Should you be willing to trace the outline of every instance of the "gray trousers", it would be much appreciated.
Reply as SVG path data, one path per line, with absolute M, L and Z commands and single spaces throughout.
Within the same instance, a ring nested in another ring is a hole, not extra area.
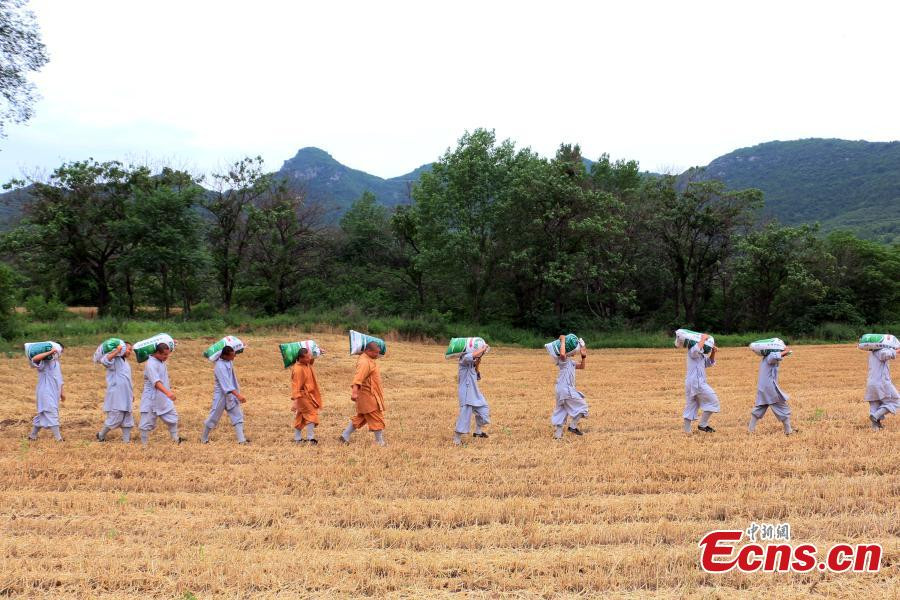
M 478 426 L 482 426 L 490 423 L 490 415 L 488 405 L 480 406 L 473 406 L 466 404 L 461 406 L 455 428 L 456 433 L 468 433 L 470 430 L 470 422 L 474 413 L 474 415 Z
M 110 430 L 120 427 L 125 428 L 132 428 L 134 425 L 133 415 L 131 411 L 111 410 L 106 412 L 107 417 L 104 423 L 104 427 Z
M 152 412 L 142 412 L 141 414 L 139 428 L 142 431 L 153 431 L 156 427 L 158 418 L 168 425 L 178 424 L 178 416 L 177 411 L 173 410 L 160 415 Z
M 226 402 L 222 401 L 214 404 L 204 424 L 206 428 L 211 430 L 216 427 L 224 412 L 228 413 L 232 425 L 236 425 L 244 422 L 244 418 L 241 406 L 239 402 L 235 402 L 232 408 L 228 410 Z
M 777 403 L 771 404 L 757 405 L 752 409 L 751 414 L 758 419 L 761 419 L 765 414 L 768 408 L 771 408 L 776 417 L 779 421 L 783 421 L 791 415 L 791 411 L 786 402 L 782 401 Z
M 58 407 L 57 409 L 49 410 L 37 413 L 32 422 L 34 427 L 43 428 L 48 428 L 57 427 L 60 425 L 59 418 Z

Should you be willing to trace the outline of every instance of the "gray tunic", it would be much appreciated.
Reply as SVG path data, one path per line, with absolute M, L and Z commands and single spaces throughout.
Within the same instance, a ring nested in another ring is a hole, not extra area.
M 51 360 L 45 360 L 36 365 L 32 360 L 29 364 L 38 371 L 38 380 L 36 388 L 36 396 L 37 412 L 42 413 L 46 412 L 57 413 L 59 408 L 60 393 L 64 382 L 58 358 Z
M 551 416 L 551 423 L 558 427 L 564 425 L 567 418 L 586 417 L 588 413 L 588 406 L 583 394 L 575 388 L 575 374 L 576 366 L 575 362 L 571 357 L 563 361 L 557 356 L 556 361 L 559 371 L 555 389 L 556 399 L 554 411 Z
M 105 354 L 99 361 L 106 369 L 107 389 L 103 407 L 104 412 L 115 411 L 123 411 L 130 412 L 132 408 L 133 397 L 132 374 L 130 365 L 124 358 L 116 356 L 111 361 Z
M 705 374 L 706 368 L 714 365 L 715 361 L 702 353 L 702 349 L 698 343 L 687 350 L 686 365 L 685 391 L 687 400 L 691 400 L 697 396 L 709 396 L 716 399 L 715 393 L 707 382 Z
M 884 349 L 869 352 L 868 363 L 868 372 L 867 385 L 864 398 L 868 402 L 900 398 L 900 395 L 891 380 L 890 369 L 888 361 L 896 359 L 896 351 L 892 349 Z
M 207 419 L 204 424 L 210 430 L 216 427 L 223 413 L 227 411 L 232 424 L 244 423 L 243 413 L 240 403 L 231 392 L 240 393 L 240 387 L 233 368 L 233 362 L 219 359 L 215 362 L 214 373 L 214 395 L 211 409 Z
M 569 399 L 583 399 L 584 395 L 575 388 L 575 377 L 576 365 L 573 359 L 569 358 L 564 361 L 557 357 L 556 361 L 559 371 L 555 389 L 557 402 L 563 401 Z
M 155 388 L 156 382 L 161 382 L 166 388 L 171 390 L 166 364 L 152 356 L 145 363 L 143 378 L 144 382 L 140 405 L 140 413 L 153 413 L 157 415 L 162 415 L 175 410 L 174 403 L 164 394 Z
M 789 396 L 782 391 L 778 384 L 778 373 L 780 364 L 783 358 L 780 352 L 772 352 L 761 359 L 759 370 L 757 392 L 755 405 L 758 406 L 775 404 L 789 401 Z
M 225 403 L 225 410 L 232 410 L 239 402 L 231 392 L 235 392 L 240 393 L 240 387 L 233 368 L 233 362 L 219 359 L 216 362 L 214 369 L 214 389 L 213 408 L 220 403 Z
M 475 407 L 486 406 L 487 403 L 478 386 L 478 376 L 475 367 L 475 360 L 470 352 L 461 355 L 459 359 L 458 380 L 458 391 L 459 403 L 461 407 L 466 405 Z

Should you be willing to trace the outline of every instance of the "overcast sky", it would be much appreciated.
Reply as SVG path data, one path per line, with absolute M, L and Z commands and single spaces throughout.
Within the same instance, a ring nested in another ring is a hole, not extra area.
M 305 145 L 323 148 L 344 164 L 384 177 L 397 176 L 435 159 L 467 129 L 485 127 L 548 156 L 563 142 L 580 143 L 585 156 L 637 159 L 644 169 L 670 171 L 703 164 L 733 149 L 775 139 L 832 137 L 886 141 L 900 138 L 897 24 L 900 20 L 898 2 L 726 2 L 531 2 L 245 1 L 31 0 L 51 61 L 33 80 L 42 96 L 31 122 L 10 126 L 8 138 L 0 140 L 0 180 L 38 169 L 48 171 L 65 160 L 122 158 L 178 166 L 202 174 L 246 155 L 261 154 L 273 171 Z

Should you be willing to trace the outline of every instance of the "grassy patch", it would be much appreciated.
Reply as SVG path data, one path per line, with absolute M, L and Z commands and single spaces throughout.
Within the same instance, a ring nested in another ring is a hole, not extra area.
M 113 318 L 90 318 L 69 314 L 55 321 L 21 321 L 14 339 L 0 339 L 0 352 L 21 354 L 23 342 L 53 339 L 68 345 L 95 345 L 107 337 L 117 336 L 134 342 L 165 331 L 177 339 L 216 338 L 226 334 L 272 333 L 281 331 L 326 332 L 336 333 L 353 329 L 393 339 L 444 343 L 452 337 L 480 336 L 492 343 L 538 349 L 553 338 L 532 330 L 517 328 L 502 323 L 474 324 L 448 321 L 439 315 L 424 315 L 411 318 L 396 316 L 366 316 L 354 311 L 309 311 L 265 317 L 259 317 L 237 312 L 201 319 L 188 319 L 178 316 L 167 320 L 150 318 L 127 319 Z M 795 337 L 775 331 L 728 334 L 714 334 L 718 345 L 723 347 L 744 346 L 755 340 L 770 337 L 780 337 L 791 344 L 853 343 L 864 330 L 844 325 L 826 325 L 805 336 Z M 575 332 L 586 340 L 589 348 L 664 348 L 673 345 L 672 332 L 618 329 L 579 331 Z M 864 331 L 900 332 L 900 324 L 868 326 Z

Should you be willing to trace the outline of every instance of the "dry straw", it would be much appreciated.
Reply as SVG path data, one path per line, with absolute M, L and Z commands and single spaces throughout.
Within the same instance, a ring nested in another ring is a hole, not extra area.
M 585 437 L 553 442 L 550 421 L 555 371 L 544 350 L 496 348 L 482 364 L 482 388 L 493 409 L 492 437 L 456 448 L 450 443 L 456 411 L 455 364 L 443 360 L 443 347 L 394 342 L 381 363 L 388 406 L 387 449 L 376 449 L 361 431 L 348 448 L 335 441 L 353 411 L 348 391 L 355 358 L 345 355 L 345 336 L 292 332 L 276 337 L 248 337 L 249 350 L 234 362 L 244 390 L 249 447 L 237 446 L 226 418 L 204 447 L 197 440 L 212 397 L 212 368 L 200 353 L 212 340 L 183 341 L 168 363 L 188 444 L 169 445 L 163 428 L 154 432 L 149 449 L 120 444 L 117 432 L 103 445 L 91 440 L 102 422 L 103 372 L 89 361 L 92 348 L 71 348 L 62 359 L 68 400 L 60 412 L 66 443 L 56 446 L 44 432 L 36 444 L 23 441 L 34 409 L 34 375 L 19 358 L 0 360 L 0 544 L 0 595 L 35 597 L 285 598 L 346 596 L 445 597 L 460 592 L 483 598 L 506 597 L 808 597 L 808 593 L 847 598 L 889 597 L 899 589 L 900 422 L 890 419 L 884 433 L 870 432 L 864 403 L 865 355 L 851 346 L 801 347 L 783 366 L 780 382 L 790 394 L 799 435 L 786 439 L 774 418 L 765 418 L 752 438 L 744 431 L 755 394 L 757 359 L 746 348 L 722 349 L 708 377 L 722 400 L 723 412 L 715 418 L 716 434 L 686 437 L 680 433 L 685 356 L 677 350 L 593 350 L 577 382 L 592 404 Z M 706 575 L 698 569 L 698 539 L 712 529 L 745 528 L 751 521 L 790 522 L 796 540 L 818 544 L 880 542 L 885 549 L 883 572 L 873 575 Z M 317 448 L 292 446 L 288 373 L 282 367 L 277 342 L 311 337 L 332 351 L 315 363 L 325 400 Z M 134 365 L 137 393 L 141 370 Z

